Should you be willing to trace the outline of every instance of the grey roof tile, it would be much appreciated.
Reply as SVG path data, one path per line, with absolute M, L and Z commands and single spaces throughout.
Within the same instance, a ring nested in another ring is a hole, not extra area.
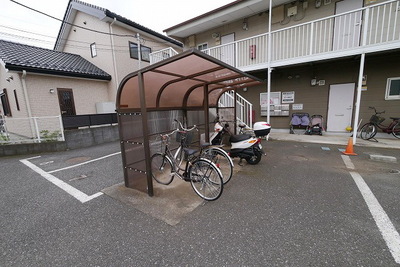
M 107 73 L 79 55 L 61 52 L 17 43 L 3 40 L 0 40 L 0 59 L 4 62 L 7 69 L 14 70 L 24 70 L 37 73 L 42 73 L 56 75 L 78 77 L 105 80 L 111 80 L 111 76 Z

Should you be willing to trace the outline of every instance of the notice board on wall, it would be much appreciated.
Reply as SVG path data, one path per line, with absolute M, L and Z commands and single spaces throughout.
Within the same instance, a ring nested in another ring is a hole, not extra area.
M 271 92 L 270 98 L 268 94 L 269 93 L 260 93 L 260 96 L 261 116 L 267 116 L 268 103 L 270 106 L 270 116 L 289 116 L 289 104 L 283 104 L 281 98 L 281 92 Z

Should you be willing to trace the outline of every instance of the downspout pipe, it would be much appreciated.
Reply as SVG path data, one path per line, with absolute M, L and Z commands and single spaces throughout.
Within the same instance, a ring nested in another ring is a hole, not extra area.
M 25 100 L 26 107 L 28 115 L 31 131 L 32 136 L 35 136 L 35 129 L 33 124 L 32 123 L 32 113 L 29 98 L 27 90 L 26 81 L 26 77 L 27 75 L 26 70 L 23 70 L 22 72 L 21 79 L 22 87 Z
M 115 47 L 113 35 L 112 25 L 116 22 L 116 18 L 114 17 L 113 21 L 111 22 L 109 26 L 110 28 L 110 32 L 111 48 L 113 60 L 113 64 L 115 80 L 115 92 L 117 92 L 118 88 L 118 82 L 119 80 L 118 75 L 116 62 L 115 49 L 114 49 Z
M 357 144 L 356 143 L 358 128 L 358 124 L 361 100 L 362 88 L 362 80 L 364 71 L 365 59 L 365 54 L 364 52 L 361 56 L 359 71 L 358 84 L 357 91 L 356 108 L 354 120 L 353 125 L 353 144 Z
M 267 91 L 268 97 L 267 102 L 268 100 L 267 109 L 267 123 L 270 123 L 270 107 L 271 89 L 271 71 L 272 73 L 271 64 L 271 56 L 272 50 L 271 46 L 272 42 L 271 37 L 272 14 L 272 0 L 270 0 L 269 3 L 269 12 L 268 31 L 268 62 L 267 67 L 268 65 L 267 80 Z

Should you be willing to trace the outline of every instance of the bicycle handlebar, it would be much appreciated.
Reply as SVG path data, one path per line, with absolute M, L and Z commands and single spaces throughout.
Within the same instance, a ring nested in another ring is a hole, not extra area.
M 169 139 L 167 138 L 171 138 L 169 137 L 180 130 L 178 129 L 176 129 L 170 133 L 166 134 L 160 134 L 161 138 L 164 140 Z
M 382 114 L 385 113 L 385 110 L 381 111 L 383 112 L 378 112 L 375 107 L 369 106 L 369 109 L 373 109 L 376 115 L 378 114 Z
M 183 126 L 181 122 L 176 119 L 173 120 L 175 121 L 179 124 L 180 128 L 179 127 L 175 130 L 179 131 L 181 129 L 185 131 L 191 131 L 195 129 L 198 130 L 196 125 L 195 124 L 192 128 L 188 129 Z

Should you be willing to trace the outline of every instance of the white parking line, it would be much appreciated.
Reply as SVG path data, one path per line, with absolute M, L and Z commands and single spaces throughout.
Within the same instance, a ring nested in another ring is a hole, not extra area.
M 355 182 L 363 197 L 387 245 L 396 263 L 400 264 L 400 236 L 390 219 L 364 180 L 359 173 L 350 170 L 350 174 Z M 348 168 L 353 170 L 354 166 L 349 157 L 341 155 L 345 164 Z
M 99 192 L 93 195 L 89 196 L 86 194 L 68 184 L 47 172 L 46 172 L 32 163 L 27 159 L 20 160 L 20 162 L 24 164 L 33 170 L 47 180 L 63 190 L 80 201 L 80 202 L 84 203 L 93 199 L 103 194 L 102 192 Z
M 100 160 L 116 155 L 121 154 L 121 152 L 115 152 L 117 153 L 113 153 L 99 158 L 94 159 L 81 163 L 74 165 L 73 165 L 66 167 L 51 171 L 47 172 L 49 173 L 52 173 L 68 169 L 73 168 L 86 164 L 96 161 Z
M 345 155 L 341 155 L 342 158 L 345 164 L 348 169 L 354 170 L 355 168 L 354 164 L 352 163 L 349 156 Z

